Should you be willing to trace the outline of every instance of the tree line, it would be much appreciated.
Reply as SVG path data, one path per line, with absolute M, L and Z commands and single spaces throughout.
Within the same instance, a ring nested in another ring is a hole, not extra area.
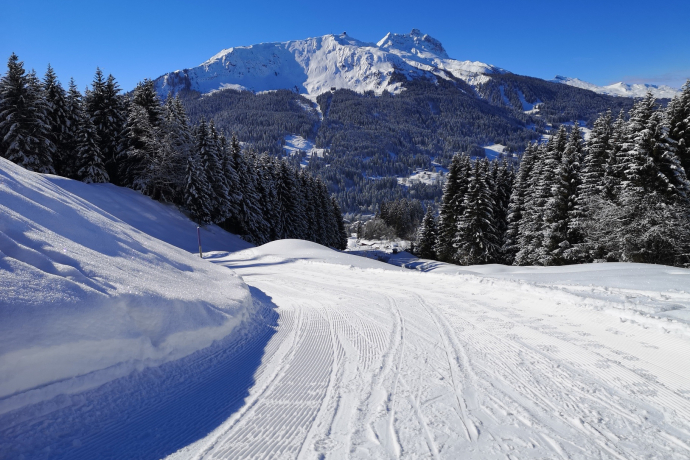
M 664 108 L 658 105 L 651 94 L 636 102 L 627 114 L 623 111 L 615 118 L 610 110 L 599 116 L 586 143 L 577 122 L 569 131 L 564 125 L 544 143 L 529 143 L 515 174 L 504 164 L 489 164 L 486 160 L 472 162 L 466 155 L 456 155 L 452 160 L 438 218 L 428 211 L 418 232 L 417 253 L 422 257 L 460 264 L 500 263 L 519 265 L 559 265 L 600 261 L 625 261 L 687 266 L 690 262 L 690 80 L 680 94 Z
M 35 172 L 55 174 L 89 183 L 110 183 L 134 189 L 159 201 L 173 203 L 187 211 L 192 219 L 200 224 L 216 224 L 256 244 L 284 238 L 300 238 L 341 249 L 346 248 L 347 238 L 340 208 L 323 181 L 289 163 L 249 149 L 243 150 L 236 136 L 229 138 L 217 129 L 213 121 L 200 120 L 198 124 L 191 124 L 180 99 L 169 97 L 162 103 L 151 80 L 144 80 L 129 94 L 122 94 L 113 75 L 106 77 L 98 68 L 91 86 L 82 95 L 72 79 L 66 92 L 49 65 L 42 82 L 33 71 L 27 73 L 16 55 L 12 54 L 8 61 L 8 71 L 0 80 L 0 156 Z

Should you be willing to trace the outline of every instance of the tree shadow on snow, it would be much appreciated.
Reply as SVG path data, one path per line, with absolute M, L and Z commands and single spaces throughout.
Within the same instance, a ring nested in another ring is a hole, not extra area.
M 65 395 L 0 416 L 0 458 L 51 459 L 160 459 L 206 436 L 241 408 L 255 381 L 255 374 L 260 367 L 266 346 L 276 331 L 278 316 L 271 298 L 258 289 L 249 287 L 260 317 L 256 322 L 232 333 L 229 337 L 207 348 L 180 360 L 133 373 L 92 390 L 75 395 Z

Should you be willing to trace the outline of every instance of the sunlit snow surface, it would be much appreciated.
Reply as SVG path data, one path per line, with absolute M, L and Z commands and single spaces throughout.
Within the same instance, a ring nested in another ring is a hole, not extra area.
M 631 84 L 620 82 L 605 86 L 600 86 L 575 78 L 564 77 L 559 75 L 551 81 L 589 90 L 597 93 L 615 96 L 619 96 L 639 98 L 644 97 L 649 91 L 657 98 L 672 98 L 680 94 L 680 90 L 666 85 L 640 84 Z
M 390 81 L 394 72 L 398 72 L 410 78 L 421 77 L 448 79 L 452 77 L 463 79 L 473 85 L 485 82 L 490 74 L 506 72 L 497 67 L 479 62 L 461 61 L 449 58 L 439 42 L 416 29 L 409 34 L 389 34 L 377 44 L 360 41 L 345 34 L 324 36 L 278 43 L 267 43 L 229 48 L 220 52 L 199 66 L 166 74 L 155 81 L 160 96 L 186 88 L 205 93 L 226 88 L 247 90 L 259 92 L 286 88 L 312 97 L 333 89 L 348 89 L 360 92 L 373 91 L 379 94 L 386 90 L 394 94 L 402 90 L 402 83 Z
M 240 251 L 228 240 L 229 251 L 209 252 L 204 262 L 144 234 L 147 219 L 157 223 L 170 208 L 153 206 L 139 217 L 138 232 L 103 210 L 64 192 L 48 179 L 3 166 L 1 231 L 19 227 L 9 238 L 68 267 L 78 267 L 92 284 L 110 295 L 126 280 L 154 300 L 151 306 L 134 312 L 165 311 L 159 299 L 183 296 L 192 307 L 192 325 L 204 325 L 197 315 L 205 301 L 223 311 L 242 291 L 236 272 L 250 288 L 254 308 L 246 326 L 190 355 L 133 373 L 85 391 L 69 392 L 0 415 L 0 458 L 39 459 L 189 459 L 320 458 L 345 459 L 435 458 L 448 459 L 688 459 L 690 453 L 690 341 L 687 331 L 689 270 L 650 265 L 602 264 L 547 268 L 430 265 L 403 253 L 396 256 L 417 270 L 387 264 L 298 240 L 284 240 Z M 3 325 L 2 352 L 8 346 L 55 348 L 58 342 L 46 342 L 35 330 L 53 331 L 44 321 L 50 294 L 82 291 L 24 287 L 18 274 L 27 273 L 26 280 L 77 284 L 78 274 L 50 273 L 63 268 L 4 252 L 11 245 L 2 240 L 2 294 L 11 286 L 16 299 L 30 298 L 42 305 L 30 324 L 21 321 L 31 310 L 30 302 L 2 304 L 2 317 L 16 318 L 13 329 Z M 52 317 L 71 338 L 82 332 L 82 311 L 61 307 Z M 125 320 L 112 315 L 88 317 L 96 335 L 110 334 Z M 109 350 L 93 347 L 91 357 L 127 356 L 128 349 Z M 42 369 L 29 362 L 13 374 L 41 375 Z M 66 243 L 73 264 L 49 251 Z M 100 228 L 90 248 L 85 235 L 93 226 Z M 172 310 L 170 324 L 177 324 L 179 310 Z M 7 227 L 6 209 L 13 210 Z

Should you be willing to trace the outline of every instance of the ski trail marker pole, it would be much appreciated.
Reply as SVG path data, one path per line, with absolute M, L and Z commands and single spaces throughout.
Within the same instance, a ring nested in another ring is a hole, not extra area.
M 200 258 L 203 258 L 202 251 L 201 241 L 200 234 L 200 227 L 197 227 L 197 233 L 199 250 L 199 254 Z

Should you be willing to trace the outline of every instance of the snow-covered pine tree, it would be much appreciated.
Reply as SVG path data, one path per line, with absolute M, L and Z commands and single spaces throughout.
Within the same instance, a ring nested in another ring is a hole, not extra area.
M 580 230 L 572 228 L 570 219 L 574 211 L 577 193 L 580 160 L 582 153 L 582 135 L 577 121 L 571 131 L 566 144 L 555 174 L 550 196 L 546 203 L 543 221 L 543 252 L 537 263 L 545 266 L 566 264 L 581 260 L 585 257 L 571 246 L 581 243 L 582 235 Z
M 506 244 L 506 240 L 508 221 L 508 212 L 514 179 L 514 175 L 512 171 L 508 166 L 506 159 L 500 162 L 496 161 L 492 162 L 492 178 L 491 190 L 493 199 L 495 206 L 493 212 L 499 247 L 497 253 L 495 263 L 506 263 L 506 257 L 503 250 Z
M 119 181 L 121 185 L 138 190 L 150 196 L 155 190 L 155 162 L 157 153 L 160 149 L 159 134 L 155 128 L 150 124 L 148 114 L 145 108 L 137 104 L 130 104 L 128 117 L 123 140 L 123 147 L 118 156 Z
M 247 162 L 242 153 L 239 141 L 233 134 L 229 147 L 233 165 L 238 175 L 242 199 L 240 203 L 239 214 L 231 218 L 231 229 L 248 241 L 258 245 L 263 244 L 270 241 L 270 225 L 263 216 L 261 186 L 258 175 L 258 169 L 254 161 Z
M 498 248 L 498 241 L 494 221 L 493 210 L 495 206 L 487 182 L 489 171 L 488 161 L 484 159 L 483 161 L 476 161 L 470 177 L 467 191 L 464 197 L 463 207 L 464 211 L 457 221 L 457 231 L 454 243 L 457 251 L 456 260 L 462 265 L 471 265 L 488 263 L 495 259 Z
M 330 198 L 326 184 L 319 178 L 316 179 L 317 195 L 316 207 L 320 210 L 320 216 L 321 221 L 318 227 L 321 232 L 319 236 L 319 243 L 328 246 L 333 246 L 333 240 L 332 242 L 334 220 L 332 209 L 330 205 Z
M 233 217 L 239 215 L 241 204 L 243 198 L 241 190 L 241 184 L 237 173 L 227 141 L 224 135 L 220 134 L 219 138 L 220 142 L 221 170 L 227 185 L 228 193 L 226 203 L 228 212 L 228 216 L 223 223 L 224 226 L 232 222 Z
M 280 209 L 280 221 L 279 226 L 282 231 L 278 238 L 300 238 L 305 234 L 304 221 L 304 210 L 299 196 L 298 187 L 295 182 L 296 178 L 294 172 L 284 160 L 276 160 L 274 164 L 276 181 L 276 192 Z
M 618 244 L 621 260 L 639 262 L 671 264 L 681 264 L 679 257 L 687 255 L 690 223 L 688 219 L 687 197 L 680 191 L 688 188 L 687 178 L 677 175 L 681 170 L 677 157 L 667 141 L 661 113 L 654 111 L 655 101 L 653 95 L 649 94 L 642 100 L 634 105 L 627 128 L 626 141 L 620 155 L 624 166 L 624 177 L 620 186 L 620 220 L 622 224 L 618 229 Z
M 436 258 L 436 253 L 435 249 L 437 238 L 437 231 L 436 220 L 434 215 L 432 206 L 428 206 L 426 213 L 419 230 L 416 246 L 416 255 L 421 258 L 435 260 Z
M 506 264 L 512 264 L 519 249 L 518 235 L 525 208 L 525 198 L 528 192 L 528 180 L 533 168 L 538 150 L 538 144 L 528 143 L 521 159 L 520 164 L 514 183 L 510 197 L 507 213 L 507 226 L 505 236 L 505 241 L 502 250 L 504 260 Z
M 457 220 L 463 213 L 464 198 L 468 185 L 471 172 L 471 165 L 469 156 L 462 154 L 457 154 L 453 156 L 447 177 L 440 208 L 438 223 L 438 231 L 436 252 L 438 260 L 452 263 L 457 252 L 454 243 L 457 232 Z
M 110 181 L 104 164 L 103 157 L 98 145 L 98 135 L 95 127 L 88 113 L 83 111 L 83 117 L 79 125 L 77 149 L 76 153 L 78 159 L 79 169 L 77 174 L 80 180 L 86 183 L 106 183 Z
M 666 115 L 669 128 L 669 138 L 676 142 L 676 152 L 680 162 L 684 169 L 686 176 L 690 177 L 690 78 L 682 88 L 680 95 L 676 96 L 668 105 Z
M 105 159 L 106 169 L 113 182 L 120 185 L 119 172 L 117 161 L 122 142 L 128 115 L 122 98 L 119 94 L 120 88 L 111 74 L 106 80 L 101 69 L 97 68 L 96 73 L 92 82 L 91 90 L 87 91 L 85 98 L 86 111 L 90 116 L 95 126 L 99 139 L 99 147 Z
M 46 117 L 50 126 L 51 140 L 55 146 L 55 152 L 53 156 L 53 165 L 57 175 L 68 176 L 65 166 L 64 168 L 65 159 L 70 153 L 67 149 L 66 143 L 67 137 L 66 135 L 68 122 L 67 115 L 66 93 L 58 80 L 52 67 L 48 64 L 48 68 L 44 77 L 43 83 L 44 93 L 46 101 Z
M 304 220 L 308 223 L 306 230 L 305 239 L 316 242 L 317 240 L 317 234 L 315 222 L 317 222 L 316 211 L 315 209 L 316 197 L 312 180 L 310 175 L 303 170 L 299 170 L 299 177 L 300 185 L 304 198 Z
M 525 210 L 518 231 L 519 250 L 515 257 L 514 264 L 519 265 L 533 265 L 548 258 L 544 244 L 544 215 L 547 208 L 547 203 L 551 199 L 553 187 L 556 182 L 556 177 L 568 139 L 567 129 L 562 124 L 557 133 L 546 144 L 542 144 L 538 150 L 537 159 L 529 177 L 527 187 L 529 191 L 525 198 Z
M 206 175 L 201 164 L 201 161 L 196 152 L 192 152 L 187 159 L 186 176 L 183 201 L 185 207 L 190 213 L 192 219 L 196 222 L 202 225 L 211 223 L 211 209 L 209 205 L 210 201 L 209 196 L 212 192 L 206 178 Z
M 17 56 L 13 52 L 8 61 L 8 71 L 0 80 L 0 155 L 17 164 L 29 170 L 42 173 L 55 173 L 53 165 L 53 155 L 56 148 L 50 138 L 50 125 L 46 113 L 46 104 L 42 86 L 34 72 L 27 74 Z
M 229 205 L 229 193 L 227 181 L 222 166 L 222 147 L 220 137 L 215 127 L 213 120 L 211 120 L 208 125 L 205 139 L 197 138 L 197 151 L 200 157 L 210 185 L 215 197 L 213 201 L 212 216 L 213 223 L 220 223 L 225 221 L 231 216 L 232 212 Z M 200 145 L 200 142 L 205 140 L 205 145 Z
M 78 179 L 78 173 L 79 169 L 77 152 L 78 140 L 80 125 L 84 115 L 82 97 L 72 77 L 69 84 L 66 100 L 66 105 L 65 109 L 66 115 L 66 123 L 64 133 L 64 155 L 61 159 L 62 175 L 74 179 Z
M 337 237 L 334 242 L 333 247 L 340 250 L 344 250 L 347 249 L 348 239 L 349 235 L 347 233 L 341 209 L 334 195 L 331 198 L 331 205 L 334 217 L 336 221 L 336 230 Z

